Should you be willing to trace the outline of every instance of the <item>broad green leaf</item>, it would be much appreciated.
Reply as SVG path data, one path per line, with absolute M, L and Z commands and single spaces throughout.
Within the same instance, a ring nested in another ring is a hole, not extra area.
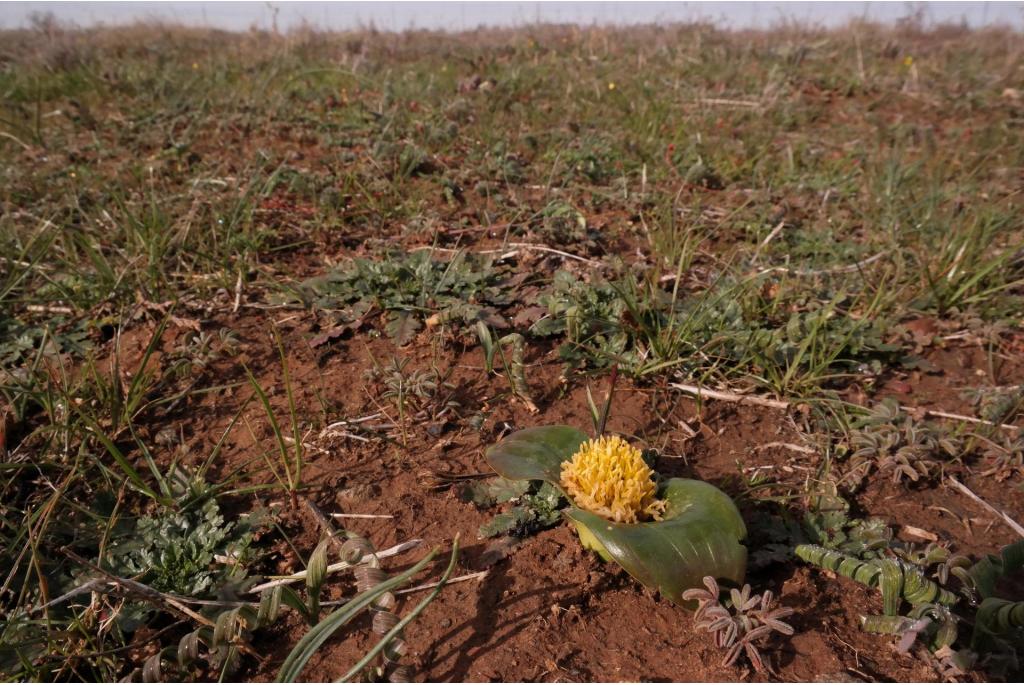
M 607 559 L 614 560 L 635 578 L 649 587 L 658 589 L 673 602 L 682 604 L 682 591 L 700 586 L 704 576 L 709 575 L 741 583 L 744 577 L 747 551 L 740 542 L 746 535 L 745 525 L 735 505 L 727 495 L 706 482 L 671 478 L 660 487 L 659 497 L 668 501 L 664 521 L 635 524 L 618 524 L 573 506 L 564 513 L 576 525 L 585 546 L 592 547 Z M 587 438 L 584 433 L 570 426 L 548 426 L 525 429 L 514 433 L 487 451 L 486 459 L 502 477 L 519 480 L 543 480 L 557 487 L 560 480 L 561 464 L 570 458 Z
M 683 605 L 682 594 L 687 589 L 700 587 L 704 576 L 728 579 L 738 584 L 742 582 L 745 570 L 747 550 L 739 541 L 747 535 L 745 525 L 735 505 L 727 495 L 709 483 L 685 479 L 669 479 L 658 493 L 668 504 L 662 521 L 633 524 L 614 523 L 594 514 L 572 506 L 565 515 L 579 526 L 586 529 L 607 553 L 633 577 L 648 587 L 657 588 L 674 603 Z
M 528 428 L 515 432 L 487 450 L 486 457 L 489 464 L 503 477 L 512 480 L 544 480 L 557 485 L 560 479 L 560 467 L 562 462 L 571 458 L 581 444 L 588 439 L 587 435 L 572 426 L 556 426 Z

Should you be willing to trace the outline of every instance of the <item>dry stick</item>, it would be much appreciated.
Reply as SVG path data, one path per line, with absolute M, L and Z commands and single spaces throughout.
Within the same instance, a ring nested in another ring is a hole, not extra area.
M 669 387 L 700 397 L 706 397 L 719 400 L 761 406 L 779 409 L 788 409 L 792 402 L 782 400 L 775 400 L 770 398 L 754 395 L 745 395 L 736 393 L 712 390 L 698 386 L 684 384 L 670 383 Z M 998 424 L 987 420 L 943 411 L 925 409 L 924 415 L 930 417 L 954 420 L 1004 429 L 1019 432 L 1022 427 L 1011 424 Z M 913 413 L 921 411 L 921 409 L 900 405 L 900 409 L 904 412 Z
M 508 246 L 520 250 L 531 250 L 544 252 L 553 254 L 584 263 L 593 267 L 598 267 L 603 266 L 601 262 L 570 253 L 543 245 L 527 243 L 508 243 Z M 431 246 L 412 247 L 410 251 L 428 250 L 453 253 L 463 251 L 449 248 L 442 248 Z M 476 252 L 476 254 L 491 254 L 502 253 L 506 256 L 515 256 L 515 250 L 510 252 L 505 249 L 492 249 Z
M 792 443 L 782 442 L 772 442 L 759 445 L 754 448 L 757 451 L 778 447 L 806 454 L 816 454 L 818 451 L 812 448 Z
M 781 231 L 785 225 L 785 220 L 783 219 L 777 224 L 763 241 L 759 244 L 751 258 L 751 262 L 752 264 L 756 262 L 761 252 Z
M 312 514 L 317 521 L 319 525 L 327 534 L 336 547 L 340 549 L 343 544 L 341 537 L 329 519 L 312 500 L 304 496 L 303 498 L 305 503 Z
M 242 287 L 243 283 L 242 272 L 240 269 L 235 286 L 235 295 L 233 303 L 232 312 L 236 314 L 239 309 L 241 304 Z
M 988 503 L 952 476 L 947 476 L 947 481 L 961 492 L 1001 519 L 1020 536 L 1024 539 L 1024 527 L 1015 521 L 1006 513 L 997 509 Z
M 62 595 L 36 607 L 32 608 L 26 612 L 30 614 L 41 611 L 56 605 L 81 594 L 89 593 L 100 588 L 106 582 L 99 579 L 91 579 L 83 584 L 67 592 Z
M 550 253 L 587 264 L 591 266 L 598 267 L 602 265 L 601 262 L 589 259 L 583 257 L 559 250 L 542 245 L 523 243 L 509 243 L 510 246 L 515 248 L 540 251 Z
M 490 572 L 487 570 L 447 579 L 444 583 L 449 584 L 457 582 L 462 582 L 484 577 Z M 434 588 L 441 584 L 441 580 L 409 588 L 403 589 L 395 592 L 395 594 L 407 594 Z
M 386 558 L 399 554 L 415 547 L 422 543 L 422 539 L 412 539 L 387 549 L 365 556 L 353 564 L 342 562 L 329 565 L 326 570 L 328 574 L 354 567 L 362 563 L 368 563 L 374 558 Z M 250 589 L 248 593 L 258 593 L 262 590 L 292 583 L 305 579 L 308 571 L 304 570 L 291 575 L 283 577 L 261 584 Z
M 256 601 L 232 600 L 207 600 L 188 597 L 181 595 L 171 594 L 167 596 L 181 603 L 202 606 L 210 606 L 224 608 L 233 608 L 249 606 L 254 607 L 259 606 L 260 602 Z M 94 590 L 102 593 L 104 581 L 94 580 L 50 602 L 47 606 L 51 605 L 75 595 Z M 464 582 L 485 577 L 490 571 L 481 571 L 447 579 L 447 584 Z M 440 583 L 435 582 L 394 591 L 396 595 L 408 594 L 434 588 Z M 343 598 L 336 600 L 321 602 L 322 607 L 339 606 L 349 602 L 353 598 Z M 38 611 L 45 607 L 37 607 L 31 611 Z M 291 608 L 286 605 L 282 605 L 282 608 Z
M 698 101 L 702 104 L 711 105 L 725 106 L 744 107 L 754 109 L 760 108 L 763 105 L 758 101 L 741 100 L 720 98 L 702 98 Z
M 925 414 L 932 417 L 956 420 L 999 428 L 1007 430 L 1020 431 L 1022 427 L 1010 424 L 999 424 L 986 420 L 958 414 L 934 410 L 925 410 Z M 902 407 L 906 411 L 912 411 L 910 408 Z
M 68 550 L 64 550 L 65 554 L 75 561 L 90 568 L 94 571 L 104 576 L 107 580 L 107 584 L 122 587 L 129 591 L 170 607 L 198 622 L 209 627 L 214 627 L 214 623 L 207 618 L 193 611 L 172 596 L 160 592 L 146 585 L 130 579 L 117 576 L 106 571 L 73 553 Z
M 863 267 L 868 265 L 886 256 L 887 252 L 881 252 L 853 264 L 825 269 L 815 270 L 805 270 L 791 269 L 787 267 L 772 267 L 762 270 L 757 274 L 760 275 L 778 271 L 798 276 L 813 276 L 830 274 L 851 273 L 858 271 Z
M 71 307 L 54 305 L 33 305 L 26 305 L 25 310 L 30 312 L 37 313 L 71 314 L 75 311 Z
M 790 403 L 786 401 L 767 398 L 754 395 L 743 395 L 735 393 L 712 390 L 693 385 L 674 383 L 670 383 L 669 387 L 679 390 L 698 397 L 707 397 L 713 399 L 731 402 L 761 406 L 778 409 L 787 409 Z
M 31 151 L 32 149 L 31 147 L 13 135 L 9 133 L 5 132 L 0 132 L 0 137 L 7 138 L 15 142 L 20 145 L 26 150 Z
M 346 513 L 332 513 L 330 517 L 337 518 L 368 519 L 393 519 L 394 515 L 382 514 L 368 514 Z

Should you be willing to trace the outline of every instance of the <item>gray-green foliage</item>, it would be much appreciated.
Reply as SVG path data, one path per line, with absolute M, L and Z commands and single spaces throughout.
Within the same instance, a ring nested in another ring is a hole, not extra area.
M 447 260 L 436 260 L 428 249 L 409 253 L 394 252 L 379 260 L 354 259 L 324 275 L 303 281 L 294 290 L 294 295 L 307 305 L 320 309 L 337 311 L 344 322 L 356 321 L 376 308 L 387 313 L 386 331 L 399 344 L 406 344 L 421 329 L 425 319 L 436 312 L 440 321 L 485 321 L 490 325 L 503 327 L 508 325 L 495 309 L 511 303 L 512 293 L 505 283 L 508 270 L 497 265 L 489 258 L 460 253 Z
M 913 482 L 930 478 L 947 463 L 961 456 L 964 448 L 963 442 L 950 432 L 940 427 L 916 421 L 900 408 L 894 400 L 887 399 L 880 402 L 859 422 L 850 435 L 851 456 L 844 481 L 851 487 L 857 487 L 874 468 L 898 483 L 905 478 Z
M 961 675 L 982 658 L 992 670 L 1014 669 L 1024 648 L 1024 602 L 997 596 L 997 586 L 1005 576 L 1019 574 L 1024 567 L 1024 542 L 1017 542 L 1003 548 L 999 554 L 987 555 L 973 564 L 964 556 L 952 554 L 947 547 L 932 543 L 922 548 L 895 540 L 888 526 L 878 519 L 860 520 L 849 518 L 849 504 L 838 493 L 834 483 L 824 481 L 812 492 L 805 527 L 815 544 L 797 544 L 795 554 L 805 561 L 880 590 L 883 597 L 883 615 L 862 617 L 862 627 L 867 631 L 901 636 L 899 650 L 907 653 L 915 642 L 922 643 L 935 653 L 939 670 Z M 968 644 L 957 647 L 964 603 L 977 608 L 973 621 L 974 627 Z M 947 584 L 953 577 L 960 582 L 955 592 Z M 900 611 L 904 602 L 911 606 L 906 612 Z
M 504 502 L 514 503 L 507 511 L 497 514 L 489 521 L 480 526 L 479 535 L 483 538 L 501 535 L 525 536 L 556 524 L 561 518 L 561 510 L 567 503 L 557 488 L 547 482 L 511 480 L 499 477 L 491 480 L 469 483 L 461 490 L 460 497 L 465 501 L 470 501 L 482 508 L 491 507 Z
M 596 366 L 606 366 L 626 356 L 631 340 L 621 321 L 627 306 L 619 293 L 610 283 L 603 281 L 588 282 L 578 279 L 570 273 L 562 270 L 556 272 L 549 290 L 539 296 L 537 302 L 548 310 L 546 315 L 532 325 L 530 333 L 539 337 L 564 336 L 565 340 L 559 347 L 559 356 L 572 367 L 588 362 Z
M 835 482 L 823 480 L 814 484 L 813 489 L 809 495 L 808 511 L 804 519 L 804 529 L 811 541 L 824 548 L 863 558 L 875 558 L 889 547 L 892 540 L 892 532 L 885 522 L 877 518 L 864 519 L 852 518 L 850 514 L 850 505 L 839 493 Z
M 848 299 L 839 293 L 826 302 L 803 294 L 784 301 L 766 298 L 762 291 L 770 282 L 764 279 L 720 281 L 704 291 L 684 296 L 630 272 L 613 280 L 580 280 L 568 272 L 558 271 L 550 288 L 536 300 L 548 312 L 529 329 L 534 336 L 564 336 L 558 354 L 572 367 L 588 365 L 600 368 L 616 363 L 627 372 L 642 375 L 672 367 L 688 374 L 699 375 L 722 367 L 732 374 L 742 374 L 777 391 L 800 390 L 802 377 L 817 383 L 864 367 L 873 372 L 881 371 L 883 362 L 896 361 L 900 347 L 884 340 L 885 321 L 847 316 L 840 311 Z
M 45 326 L 26 324 L 14 318 L 7 317 L 0 311 L 0 370 L 17 367 L 31 360 L 38 352 L 41 346 L 45 344 L 48 351 L 84 355 L 91 346 L 88 336 L 88 321 L 81 321 L 66 323 L 58 319 L 52 320 Z
M 220 556 L 241 562 L 251 540 L 254 528 L 259 525 L 258 515 L 251 514 L 236 521 L 226 521 L 215 498 L 201 492 L 197 501 L 193 491 L 179 494 L 176 505 L 181 508 L 162 507 L 154 513 L 139 518 L 133 531 L 108 550 L 107 559 L 110 569 L 119 575 L 135 578 L 159 591 L 194 596 L 203 596 L 229 577 L 235 565 L 216 562 L 215 557 Z

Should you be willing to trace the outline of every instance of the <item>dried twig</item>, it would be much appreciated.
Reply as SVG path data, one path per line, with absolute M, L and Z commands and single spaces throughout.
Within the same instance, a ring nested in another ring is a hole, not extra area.
M 422 543 L 422 539 L 413 539 L 364 557 L 355 563 L 341 562 L 329 565 L 326 570 L 328 574 L 354 567 L 364 563 L 369 563 L 373 557 L 384 558 L 397 555 L 415 547 Z M 250 589 L 249 593 L 253 594 L 261 592 L 265 589 L 300 581 L 306 579 L 307 571 L 303 570 L 294 574 L 263 583 Z
M 156 590 L 140 582 L 118 576 L 107 571 L 78 555 L 69 549 L 65 548 L 61 551 L 73 561 L 89 568 L 106 579 L 107 584 L 117 587 L 118 586 L 179 613 L 206 626 L 213 627 L 213 622 L 201 615 L 196 613 L 171 595 Z
M 538 251 L 557 255 L 567 259 L 575 260 L 596 268 L 602 266 L 601 262 L 570 253 L 543 245 L 528 243 L 508 243 L 508 247 L 516 248 L 512 250 L 500 249 L 482 250 L 474 254 L 501 254 L 503 258 L 509 258 L 517 255 L 517 250 Z M 465 251 L 456 249 L 433 247 L 435 246 L 421 246 L 410 249 L 411 251 L 426 250 L 454 253 Z
M 346 513 L 332 513 L 330 517 L 337 518 L 366 519 L 393 519 L 395 516 L 388 514 L 368 514 Z
M 704 387 L 678 383 L 670 383 L 669 387 L 679 390 L 698 397 L 705 397 L 716 400 L 781 409 L 788 409 L 793 403 L 786 400 L 778 400 L 762 396 L 712 390 Z M 959 421 L 998 428 L 1017 432 L 1021 431 L 1021 427 L 1011 424 L 1000 424 L 978 418 L 937 410 L 915 408 L 900 405 L 899 409 L 912 415 L 921 414 L 927 417 Z M 814 401 L 810 399 L 804 401 Z
M 339 533 L 334 527 L 330 520 L 319 508 L 312 500 L 307 497 L 303 497 L 303 500 L 323 531 L 328 535 L 334 545 L 340 548 L 344 541 Z
M 487 575 L 490 571 L 486 570 L 447 579 L 444 584 L 451 584 L 457 582 L 463 582 L 476 579 L 481 579 Z M 394 593 L 396 594 L 408 594 L 434 588 L 441 584 L 439 581 L 420 585 L 410 588 L 405 588 Z
M 700 104 L 716 106 L 733 107 L 737 107 L 753 109 L 760 109 L 763 104 L 759 101 L 743 100 L 720 98 L 702 98 L 699 100 Z
M 705 397 L 718 400 L 766 407 L 778 409 L 788 409 L 790 405 L 789 401 L 772 399 L 754 395 L 743 395 L 730 392 L 717 391 L 697 386 L 670 382 L 669 387 L 679 390 L 698 397 Z
M 982 506 L 987 510 L 1001 519 L 1020 536 L 1024 538 L 1024 528 L 1007 514 L 1002 511 L 997 509 L 988 503 L 952 476 L 947 476 L 947 481 L 958 490 Z
M 756 275 L 762 275 L 774 272 L 780 272 L 803 277 L 857 272 L 862 268 L 886 256 L 887 252 L 880 252 L 856 263 L 827 269 L 807 270 L 792 269 L 787 267 L 771 267 L 761 271 Z
M 783 220 L 777 224 L 763 241 L 759 244 L 750 260 L 752 264 L 756 262 L 761 252 L 781 231 L 785 225 L 785 221 Z
M 818 451 L 810 447 L 800 445 L 792 443 L 782 442 L 771 442 L 754 447 L 755 451 L 759 451 L 776 447 L 783 448 L 806 454 L 816 454 Z
M 67 306 L 49 305 L 38 305 L 30 304 L 25 306 L 25 310 L 30 312 L 37 313 L 70 314 L 74 312 L 73 308 Z
M 997 427 L 1006 430 L 1017 432 L 1021 430 L 1020 426 L 1009 424 L 999 424 L 986 420 L 968 416 L 936 410 L 925 410 L 925 415 L 936 418 L 941 418 L 960 421 L 993 427 Z M 900 407 L 905 411 L 912 412 L 916 410 L 906 407 Z

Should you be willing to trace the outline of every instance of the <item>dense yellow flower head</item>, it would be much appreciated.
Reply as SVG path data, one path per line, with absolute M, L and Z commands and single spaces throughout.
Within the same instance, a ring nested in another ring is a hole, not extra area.
M 654 473 L 643 460 L 641 452 L 617 436 L 603 436 L 582 444 L 571 460 L 562 463 L 560 483 L 576 506 L 613 521 L 621 523 L 635 523 L 646 520 L 660 520 L 666 502 L 655 499 L 656 487 L 653 478 Z

